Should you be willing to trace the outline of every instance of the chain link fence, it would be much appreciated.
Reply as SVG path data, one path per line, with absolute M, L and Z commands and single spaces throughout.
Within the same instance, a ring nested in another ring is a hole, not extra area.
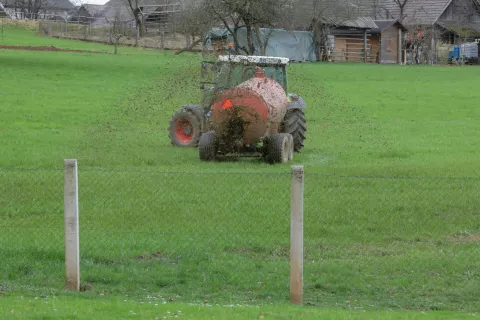
M 79 201 L 81 290 L 106 294 L 157 295 L 165 300 L 212 302 L 227 301 L 240 303 L 288 301 L 290 264 L 290 173 L 180 172 L 85 170 L 79 167 Z M 480 179 L 386 177 L 346 177 L 310 173 L 305 173 L 304 224 L 304 302 L 308 304 L 357 308 L 380 307 L 418 308 L 426 310 L 474 310 L 479 308 L 480 272 L 479 244 L 480 238 Z M 0 255 L 3 287 L 13 290 L 62 289 L 65 282 L 63 199 L 63 170 L 46 170 L 0 169 Z
M 57 287 L 61 284 L 64 277 L 63 216 L 63 171 L 36 169 L 31 170 L 17 169 L 0 169 L 0 265 L 2 286 L 9 288 L 13 286 L 25 288 Z
M 335 305 L 350 308 L 412 308 L 424 310 L 478 310 L 480 305 L 475 297 L 479 295 L 480 273 L 480 178 L 402 177 L 356 177 L 307 174 L 305 178 L 305 300 L 320 305 Z

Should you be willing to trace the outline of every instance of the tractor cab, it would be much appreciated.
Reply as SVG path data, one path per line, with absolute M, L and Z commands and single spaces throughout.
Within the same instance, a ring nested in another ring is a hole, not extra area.
M 202 78 L 201 87 L 203 94 L 202 104 L 205 109 L 209 108 L 215 95 L 224 90 L 231 89 L 248 80 L 255 76 L 257 67 L 260 67 L 265 73 L 268 78 L 272 78 L 281 85 L 286 93 L 288 86 L 286 68 L 289 62 L 288 58 L 277 57 L 259 56 L 225 55 L 221 55 L 216 61 L 202 61 Z

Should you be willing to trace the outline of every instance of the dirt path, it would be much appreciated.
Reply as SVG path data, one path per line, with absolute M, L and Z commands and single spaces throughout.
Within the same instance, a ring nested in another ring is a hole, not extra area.
M 108 52 L 93 51 L 81 50 L 63 49 L 57 48 L 53 46 L 8 46 L 2 45 L 1 44 L 0 49 L 14 50 L 18 50 L 39 51 L 44 51 L 65 52 L 72 52 L 91 53 L 106 53 Z

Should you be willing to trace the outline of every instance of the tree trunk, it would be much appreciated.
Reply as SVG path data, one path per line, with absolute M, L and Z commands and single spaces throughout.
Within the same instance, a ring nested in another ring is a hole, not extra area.
M 322 51 L 322 38 L 319 31 L 317 26 L 314 26 L 313 34 L 314 36 L 315 49 L 317 57 L 317 61 L 322 61 L 323 52 Z
M 252 27 L 249 23 L 246 27 L 247 31 L 247 39 L 248 53 L 249 55 L 253 55 L 255 51 L 254 43 L 253 42 Z
M 140 33 L 140 29 L 138 24 L 136 28 L 135 43 L 135 47 L 138 47 L 139 45 Z
M 161 34 L 161 49 L 164 49 L 165 47 L 165 32 L 164 27 L 162 27 Z
M 233 39 L 233 42 L 234 54 L 239 54 L 240 46 L 239 47 L 238 36 L 238 29 L 236 26 L 232 35 Z
M 145 36 L 145 27 L 143 23 L 142 18 L 140 14 L 137 14 L 135 15 L 136 27 L 139 31 L 139 37 L 141 38 Z

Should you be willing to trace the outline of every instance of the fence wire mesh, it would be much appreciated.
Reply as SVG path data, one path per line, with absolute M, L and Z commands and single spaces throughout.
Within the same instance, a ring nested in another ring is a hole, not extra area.
M 339 305 L 351 308 L 368 306 L 385 308 L 396 307 L 428 310 L 474 308 L 480 307 L 475 297 L 479 295 L 480 273 L 480 263 L 478 242 L 480 235 L 480 179 L 414 178 L 345 177 L 307 174 L 305 180 L 305 300 L 320 305 Z
M 78 180 L 89 183 L 80 194 L 82 271 L 84 283 L 99 290 L 112 290 L 118 292 L 128 292 L 140 287 L 149 291 L 161 290 L 170 296 L 187 295 L 189 299 L 207 299 L 225 295 L 251 297 L 264 294 L 280 296 L 288 291 L 289 209 L 289 176 L 284 174 L 219 174 L 80 171 Z
M 3 287 L 58 287 L 62 285 L 64 280 L 64 243 L 63 232 L 64 228 L 63 207 L 63 172 L 59 170 L 38 170 L 0 169 L 0 265 Z
M 290 214 L 290 173 L 191 173 L 79 170 L 80 254 L 81 290 L 107 293 L 161 295 L 162 299 L 181 299 L 187 301 L 228 301 L 244 302 L 289 300 Z M 355 307 L 395 307 L 460 310 L 479 308 L 480 263 L 478 242 L 480 238 L 480 179 L 347 177 L 313 174 L 305 174 L 304 233 L 304 302 L 315 305 Z M 10 288 L 64 288 L 63 171 L 0 169 L 0 237 L 2 269 L 2 286 Z

